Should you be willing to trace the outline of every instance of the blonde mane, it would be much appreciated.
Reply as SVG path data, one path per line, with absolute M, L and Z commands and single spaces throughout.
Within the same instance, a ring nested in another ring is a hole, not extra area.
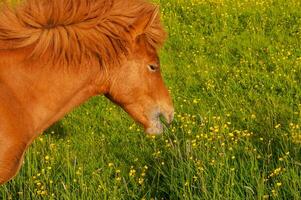
M 31 46 L 33 50 L 27 54 L 31 58 L 38 58 L 45 55 L 50 61 L 76 64 L 80 64 L 83 59 L 97 56 L 104 65 L 110 65 L 118 62 L 118 58 L 122 54 L 126 55 L 129 51 L 133 38 L 130 32 L 131 25 L 138 19 L 156 8 L 153 4 L 140 0 L 24 0 L 24 2 L 14 7 L 3 4 L 0 13 L 0 50 L 23 48 Z M 165 34 L 158 16 L 152 24 L 141 36 L 149 46 L 156 49 L 162 45 L 164 41 Z

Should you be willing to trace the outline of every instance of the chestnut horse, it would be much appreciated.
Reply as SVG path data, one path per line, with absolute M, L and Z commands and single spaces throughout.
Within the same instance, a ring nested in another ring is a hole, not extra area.
M 173 120 L 173 111 L 172 101 L 161 77 L 159 60 L 157 52 L 164 42 L 165 35 L 158 13 L 158 7 L 142 0 L 24 0 L 24 2 L 13 7 L 3 2 L 0 13 L 0 185 L 6 182 L 16 175 L 22 162 L 25 151 L 37 136 L 52 124 L 61 118 L 68 112 L 93 96 L 103 94 L 115 103 L 119 105 L 137 121 L 143 125 L 148 134 L 158 134 L 162 132 L 162 125 L 159 119 L 160 115 L 164 116 L 169 124 Z

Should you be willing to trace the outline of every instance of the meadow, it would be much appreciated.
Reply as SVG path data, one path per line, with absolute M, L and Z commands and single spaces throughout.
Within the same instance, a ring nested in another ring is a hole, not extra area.
M 155 0 L 161 7 L 163 21 L 169 34 L 169 39 L 160 54 L 165 81 L 172 95 L 176 111 L 174 123 L 160 136 L 146 136 L 143 131 L 126 113 L 103 97 L 97 97 L 78 108 L 48 130 L 36 140 L 27 153 L 22 170 L 14 180 L 0 187 L 0 199 L 18 199 L 22 200 L 33 199 L 92 199 L 151 199 L 155 200 L 196 199 L 301 199 L 301 32 L 301 1 L 295 0 Z

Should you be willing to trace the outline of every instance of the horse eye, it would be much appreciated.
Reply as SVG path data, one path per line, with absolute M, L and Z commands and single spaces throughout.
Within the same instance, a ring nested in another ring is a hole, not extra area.
M 158 70 L 158 66 L 154 65 L 148 65 L 149 70 L 153 72 L 157 71 Z

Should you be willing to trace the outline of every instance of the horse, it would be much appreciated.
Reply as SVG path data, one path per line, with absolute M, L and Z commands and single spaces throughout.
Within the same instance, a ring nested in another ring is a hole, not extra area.
M 147 134 L 160 134 L 164 130 L 159 116 L 162 116 L 168 124 L 172 122 L 174 114 L 173 102 L 163 80 L 158 52 L 166 40 L 166 33 L 161 21 L 158 6 L 143 0 L 25 0 L 20 3 L 13 5 L 5 2 L 1 4 L 0 15 L 0 185 L 5 183 L 12 179 L 19 171 L 26 151 L 35 138 L 51 125 L 59 120 L 74 108 L 96 95 L 103 95 L 122 108 L 136 121 L 142 125 Z

